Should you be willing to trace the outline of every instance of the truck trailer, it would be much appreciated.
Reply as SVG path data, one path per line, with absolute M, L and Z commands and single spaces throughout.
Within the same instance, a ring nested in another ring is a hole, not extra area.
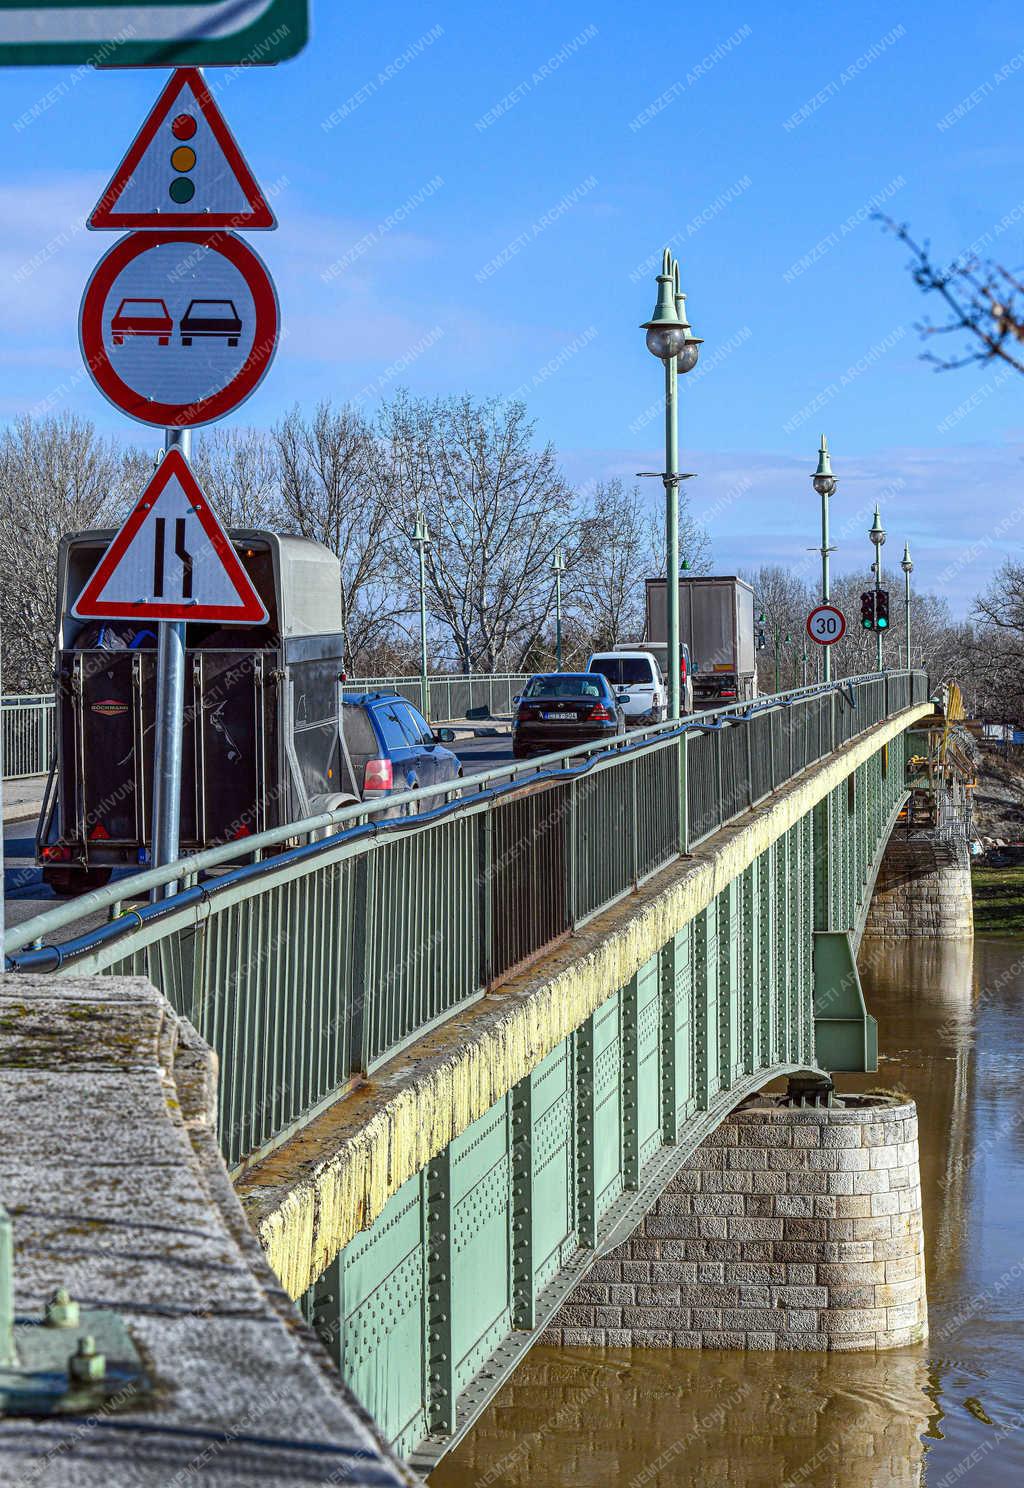
M 752 587 L 738 576 L 705 576 L 679 579 L 679 628 L 681 645 L 688 646 L 695 707 L 711 707 L 738 701 L 752 701 L 757 695 L 754 618 L 754 596 Z M 666 580 L 649 578 L 646 582 L 646 645 L 662 658 L 667 658 Z

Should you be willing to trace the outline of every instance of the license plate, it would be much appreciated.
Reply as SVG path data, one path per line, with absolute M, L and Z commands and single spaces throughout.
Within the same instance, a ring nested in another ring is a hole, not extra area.
M 542 719 L 550 721 L 577 721 L 577 713 L 561 712 L 541 712 Z

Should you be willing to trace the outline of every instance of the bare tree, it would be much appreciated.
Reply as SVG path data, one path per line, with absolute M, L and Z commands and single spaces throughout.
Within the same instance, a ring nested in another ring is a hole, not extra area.
M 136 451 L 123 452 L 112 441 L 98 437 L 91 422 L 67 414 L 35 420 L 25 416 L 0 434 L 0 620 L 3 630 L 4 688 L 21 693 L 51 688 L 56 598 L 56 556 L 59 539 L 70 532 L 120 522 L 130 501 L 141 492 L 143 476 L 152 468 L 150 460 Z
M 790 570 L 779 565 L 763 565 L 759 569 L 742 573 L 754 589 L 755 635 L 760 645 L 757 655 L 760 691 L 771 691 L 774 687 L 777 662 L 780 688 L 799 686 L 802 680 L 804 650 L 811 645 L 804 628 L 811 603 L 810 586 Z M 813 677 L 809 660 L 809 681 Z
M 642 637 L 644 621 L 644 580 L 657 572 L 658 560 L 652 532 L 638 486 L 628 490 L 621 479 L 617 478 L 596 485 L 589 512 L 581 524 L 583 537 L 580 554 L 568 577 L 566 600 L 573 617 L 574 627 L 594 650 Z
M 986 364 L 998 359 L 1018 372 L 1024 373 L 1024 287 L 1015 271 L 969 252 L 943 267 L 933 259 L 928 241 L 919 244 L 910 234 L 908 224 L 899 224 L 883 213 L 873 215 L 911 251 L 910 272 L 915 284 L 927 295 L 936 295 L 945 307 L 943 322 L 935 325 L 928 319 L 915 327 L 926 341 L 937 336 L 952 336 L 960 339 L 960 349 L 950 355 L 927 351 L 922 357 L 938 370 L 952 370 L 976 363 Z
M 987 590 L 975 600 L 975 614 L 980 625 L 970 650 L 969 664 L 966 670 L 984 716 L 997 721 L 1017 722 L 1024 718 L 1024 565 L 1007 559 L 1000 567 Z
M 371 429 L 361 415 L 346 406 L 335 410 L 329 401 L 322 401 L 308 420 L 296 406 L 273 431 L 277 449 L 282 510 L 302 535 L 325 544 L 338 556 L 341 566 L 342 618 L 347 664 L 360 670 L 371 649 L 380 642 L 403 604 L 395 602 L 398 567 L 395 530 L 389 508 L 387 482 L 382 478 L 379 452 Z
M 383 412 L 380 425 L 395 523 L 408 529 L 421 508 L 431 528 L 432 540 L 426 564 L 431 613 L 452 637 L 461 668 L 492 672 L 502 668 L 519 670 L 534 649 L 553 610 L 554 590 L 551 562 L 556 546 L 563 545 L 570 570 L 578 558 L 583 541 L 574 525 L 576 502 L 558 468 L 552 446 L 532 447 L 534 424 L 527 419 L 524 403 L 497 399 L 476 402 L 468 395 L 425 402 L 400 395 Z
M 224 526 L 279 529 L 286 521 L 281 498 L 277 446 L 266 432 L 251 428 L 228 428 L 218 426 L 204 431 L 197 443 L 193 461 L 199 481 Z

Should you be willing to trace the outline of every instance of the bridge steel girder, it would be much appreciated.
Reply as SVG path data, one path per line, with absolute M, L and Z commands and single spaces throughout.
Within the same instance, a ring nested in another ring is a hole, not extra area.
M 408 1178 L 370 1227 L 355 1237 L 330 1264 L 329 1306 L 320 1306 L 316 1322 L 328 1338 L 347 1339 L 340 1362 L 345 1379 L 398 1449 L 419 1470 L 428 1470 L 467 1430 L 560 1307 L 560 1325 L 571 1329 L 576 1305 L 589 1338 L 601 1327 L 600 1309 L 570 1296 L 596 1259 L 622 1242 L 695 1149 L 740 1100 L 778 1075 L 804 1070 L 870 1068 L 876 1042 L 856 972 L 855 949 L 877 865 L 895 816 L 904 801 L 904 735 L 898 734 L 870 754 L 861 750 L 848 780 L 839 779 L 723 883 L 645 962 L 422 1171 Z M 450 1204 L 438 1203 L 430 1175 L 442 1170 Z M 376 1348 L 366 1348 L 371 1318 Z M 420 1275 L 420 1297 L 407 1283 Z

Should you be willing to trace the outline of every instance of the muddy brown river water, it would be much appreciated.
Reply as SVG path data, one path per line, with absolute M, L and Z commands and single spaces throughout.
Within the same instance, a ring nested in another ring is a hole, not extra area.
M 969 946 L 928 944 L 862 949 L 861 970 L 868 1005 L 879 1021 L 880 1068 L 877 1076 L 839 1077 L 845 1089 L 902 1089 L 919 1103 L 931 1338 L 926 1345 L 876 1355 L 796 1353 L 758 1354 L 640 1350 L 533 1350 L 463 1443 L 431 1474 L 431 1488 L 560 1488 L 577 1484 L 603 1488 L 693 1485 L 703 1488 L 918 1488 L 1024 1488 L 1024 939 L 988 939 Z

